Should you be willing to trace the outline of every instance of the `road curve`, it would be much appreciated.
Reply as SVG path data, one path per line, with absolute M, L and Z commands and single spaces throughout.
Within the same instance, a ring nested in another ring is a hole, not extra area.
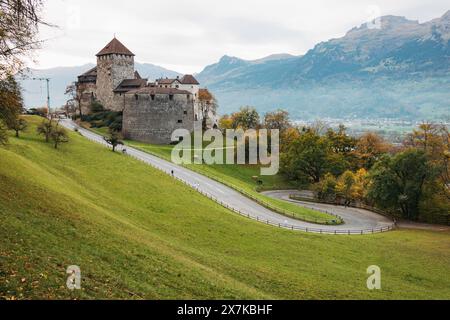
M 281 215 L 266 208 L 241 194 L 235 190 L 216 181 L 188 169 L 131 147 L 125 146 L 127 154 L 170 175 L 173 170 L 175 178 L 182 181 L 193 188 L 224 206 L 246 217 L 268 224 L 283 228 L 314 233 L 329 234 L 367 234 L 392 230 L 393 223 L 384 217 L 371 213 L 374 216 L 370 219 L 357 217 L 361 214 L 356 211 L 348 209 L 344 210 L 337 210 L 336 213 L 344 218 L 347 223 L 339 226 L 320 225 L 304 222 Z M 73 130 L 77 129 L 81 135 L 90 140 L 108 147 L 102 136 L 80 127 L 70 120 L 61 120 L 60 124 L 68 129 Z M 118 151 L 122 151 L 122 147 L 118 147 Z M 283 199 L 285 195 L 280 194 Z M 364 212 L 364 217 L 368 214 Z M 274 192 L 272 196 L 277 195 Z
M 341 226 L 335 226 L 334 228 L 346 230 L 351 226 L 351 229 L 355 230 L 362 229 L 375 229 L 387 227 L 393 224 L 392 220 L 371 211 L 357 208 L 352 208 L 341 206 L 326 204 L 312 203 L 314 202 L 299 201 L 290 199 L 290 195 L 299 196 L 304 196 L 304 192 L 289 190 L 281 190 L 279 191 L 273 191 L 263 192 L 263 194 L 272 198 L 279 199 L 293 203 L 303 207 L 321 211 L 331 212 L 343 218 L 345 222 L 345 224 Z

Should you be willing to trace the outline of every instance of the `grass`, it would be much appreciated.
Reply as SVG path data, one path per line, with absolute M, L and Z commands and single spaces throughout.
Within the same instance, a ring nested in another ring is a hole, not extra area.
M 269 227 L 236 215 L 151 167 L 86 140 L 75 133 L 70 133 L 70 142 L 57 151 L 35 134 L 36 118 L 27 118 L 31 125 L 21 139 L 11 137 L 9 145 L 0 149 L 0 298 L 33 299 L 236 299 L 450 299 L 450 234 L 422 231 L 399 231 L 367 236 L 329 236 L 300 233 Z M 66 289 L 66 268 L 70 265 L 79 265 L 82 273 L 82 290 L 73 292 Z M 369 291 L 366 287 L 366 269 L 372 265 L 379 265 L 382 271 L 382 291 Z
M 258 192 L 258 190 L 281 190 L 296 189 L 295 185 L 280 174 L 272 176 L 260 176 L 260 165 L 199 165 L 193 164 L 184 166 L 190 169 L 211 178 L 237 190 L 248 197 L 253 199 L 266 207 L 289 217 L 319 224 L 325 224 L 334 225 L 343 223 L 342 219 L 332 215 L 296 205 L 292 203 L 266 196 Z M 171 155 L 173 146 L 167 145 L 155 145 L 134 141 L 128 140 L 124 142 L 128 145 L 171 162 Z M 90 128 L 88 123 L 83 123 L 83 126 L 101 135 L 107 135 L 107 128 Z M 258 185 L 256 180 L 252 177 L 258 177 L 258 180 L 262 181 L 262 186 Z
M 260 176 L 260 165 L 200 165 L 193 164 L 184 166 L 194 171 L 209 177 L 235 189 L 247 196 L 259 202 L 265 206 L 281 214 L 301 220 L 313 222 L 320 224 L 342 224 L 341 220 L 335 216 L 325 213 L 299 206 L 292 203 L 266 196 L 258 192 L 258 190 L 282 190 L 295 189 L 295 185 L 288 181 L 285 177 L 280 174 L 272 176 Z M 171 154 L 173 146 L 161 145 L 153 145 L 145 143 L 133 141 L 126 141 L 126 144 L 164 159 L 171 161 Z M 257 180 L 262 181 L 262 186 L 258 185 Z M 253 178 L 258 176 L 258 180 Z

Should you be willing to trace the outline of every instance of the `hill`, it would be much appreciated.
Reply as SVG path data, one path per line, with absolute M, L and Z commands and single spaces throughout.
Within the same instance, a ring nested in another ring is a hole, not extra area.
M 0 297 L 26 299 L 72 298 L 193 299 L 209 298 L 232 299 L 339 299 L 450 298 L 450 279 L 444 275 L 449 273 L 450 259 L 449 234 L 420 231 L 400 231 L 368 236 L 325 236 L 292 232 L 262 225 L 228 211 L 166 175 L 128 157 L 112 152 L 81 137 L 75 133 L 70 134 L 70 143 L 57 150 L 35 135 L 35 128 L 41 119 L 26 117 L 31 126 L 21 139 L 11 138 L 8 147 L 0 147 L 0 254 Z M 73 292 L 66 289 L 66 268 L 70 265 L 79 265 L 82 273 L 82 290 Z M 382 268 L 382 291 L 368 291 L 366 287 L 367 267 L 375 264 Z

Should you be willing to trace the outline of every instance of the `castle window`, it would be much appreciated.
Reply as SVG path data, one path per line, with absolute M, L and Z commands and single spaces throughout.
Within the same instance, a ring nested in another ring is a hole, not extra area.
M 183 120 L 178 120 L 178 123 L 181 124 L 183 123 Z
M 189 114 L 188 113 L 185 109 L 184 114 L 185 115 Z
M 155 100 L 155 94 L 151 94 L 151 99 L 152 101 Z
M 173 100 L 174 96 L 175 95 L 171 94 L 169 96 L 169 100 Z
M 179 85 L 176 85 L 177 90 L 179 87 Z
M 135 95 L 135 100 L 138 100 L 139 98 L 139 97 L 136 93 Z

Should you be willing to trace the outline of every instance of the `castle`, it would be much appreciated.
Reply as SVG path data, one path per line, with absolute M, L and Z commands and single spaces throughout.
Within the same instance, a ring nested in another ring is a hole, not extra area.
M 97 101 L 106 109 L 123 113 L 123 124 L 122 133 L 125 138 L 145 142 L 159 144 L 171 144 L 171 135 L 177 129 L 186 129 L 191 132 L 198 126 L 217 127 L 217 122 L 215 111 L 209 107 L 213 103 L 213 96 L 205 89 L 201 89 L 198 81 L 191 75 L 187 75 L 173 79 L 158 79 L 153 82 L 143 79 L 135 69 L 134 62 L 135 55 L 121 43 L 118 39 L 114 38 L 110 43 L 97 54 L 97 66 L 78 77 L 77 88 L 77 95 L 83 115 L 89 113 L 92 102 Z

